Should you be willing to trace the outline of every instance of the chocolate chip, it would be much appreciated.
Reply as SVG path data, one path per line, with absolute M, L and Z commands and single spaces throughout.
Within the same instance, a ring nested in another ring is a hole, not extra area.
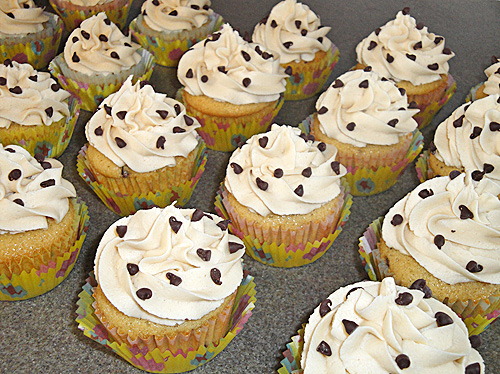
M 297 187 L 294 191 L 294 193 L 300 197 L 302 197 L 304 193 L 304 189 L 302 184 L 298 184 L 300 185 L 298 186 Z
M 404 15 L 408 15 L 410 13 L 410 9 L 409 7 L 405 7 L 404 9 L 403 7 L 402 14 Z
M 49 163 L 51 162 L 43 161 L 40 163 L 42 167 L 45 171 L 45 169 L 49 169 L 53 166 Z
M 439 248 L 437 249 L 441 249 L 442 247 L 445 243 L 445 237 L 439 234 L 434 237 L 434 244 Z
M 42 162 L 45 158 L 44 154 L 42 153 L 36 153 L 34 156 L 34 157 L 38 162 Z
M 8 83 L 7 82 L 6 78 L 2 77 L 0 77 L 0 86 L 4 86 Z
M 78 63 L 80 60 L 80 59 L 76 53 L 75 51 L 72 56 L 72 60 L 74 63 Z
M 324 106 L 323 106 L 318 110 L 318 114 L 322 115 L 323 114 L 327 113 L 328 112 L 328 108 Z
M 51 88 L 54 92 L 58 92 L 60 89 L 61 88 L 59 84 L 55 83 L 51 85 Z
M 153 5 L 157 6 L 161 5 L 160 4 L 159 0 L 153 0 L 152 3 Z
M 348 320 L 343 318 L 342 323 L 344 326 L 346 332 L 349 336 L 358 326 L 358 324 L 353 321 Z
M 295 25 L 297 29 L 300 29 L 302 22 L 299 20 L 295 20 Z
M 195 10 L 199 10 L 201 8 L 197 5 L 193 4 L 192 6 L 191 4 L 191 8 Z M 158 0 L 154 0 L 156 1 Z
M 450 179 L 452 180 L 454 179 L 461 174 L 461 172 L 457 170 L 452 170 L 449 174 Z
M 483 166 L 483 170 L 485 173 L 489 173 L 493 172 L 494 168 L 494 166 L 490 164 L 486 163 L 484 163 Z
M 271 25 L 272 28 L 276 28 L 278 26 L 275 20 L 272 20 L 270 25 Z
M 244 248 L 244 245 L 240 244 L 241 243 L 229 242 L 228 245 L 229 253 L 232 254 L 233 254 L 240 250 Z
M 431 64 L 427 65 L 427 68 L 431 70 L 435 71 L 439 69 L 439 65 L 436 63 Z
M 371 66 L 367 66 L 362 70 L 365 72 L 371 72 L 372 71 L 372 67 Z
M 407 53 L 406 52 L 406 57 L 411 60 L 414 61 L 416 60 L 416 55 L 411 54 Z
M 372 50 L 377 47 L 377 43 L 374 41 L 370 41 L 369 46 L 367 48 L 368 50 Z
M 287 49 L 289 49 L 293 44 L 293 42 L 292 41 L 288 41 L 284 43 L 283 42 L 283 46 Z
M 477 126 L 474 126 L 473 130 L 470 136 L 470 139 L 474 139 L 480 136 L 481 132 L 482 132 L 482 128 Z
M 396 363 L 401 370 L 408 368 L 410 365 L 410 360 L 408 356 L 404 354 L 400 354 L 395 358 Z
M 232 168 L 235 174 L 237 174 L 237 175 L 242 173 L 243 172 L 243 168 L 238 164 L 234 162 L 230 163 L 230 165 Z
M 435 154 L 436 150 L 437 152 L 437 147 L 435 145 L 433 141 L 431 141 L 429 145 L 429 149 L 431 153 L 431 154 Z
M 434 40 L 434 42 L 436 45 L 440 43 L 444 38 L 440 36 L 436 36 Z
M 180 229 L 182 225 L 182 222 L 178 221 L 174 216 L 171 216 L 169 219 L 169 224 L 172 229 L 172 232 L 173 230 L 176 235 Z
M 173 10 L 168 14 L 171 16 L 177 16 L 178 14 L 177 10 Z
M 15 153 L 15 150 L 11 148 L 4 148 L 4 150 L 10 153 Z
M 173 273 L 169 272 L 166 273 L 166 278 L 169 280 L 171 285 L 176 286 L 180 285 L 182 281 L 182 279 L 178 276 Z
M 249 61 L 251 60 L 251 56 L 246 52 L 242 50 L 241 53 L 243 57 L 246 60 L 244 61 Z
M 348 123 L 346 127 L 347 129 L 347 130 L 351 131 L 355 131 L 354 130 L 356 126 L 357 125 L 353 122 L 349 122 L 351 123 Z
M 312 171 L 311 167 L 308 167 L 304 169 L 301 174 L 305 177 L 308 178 L 312 175 Z
M 408 106 L 408 108 L 413 109 L 417 109 L 419 108 L 418 104 L 414 101 L 411 101 Z
M 120 58 L 117 52 L 113 51 L 112 53 L 111 51 L 110 57 L 114 59 L 120 59 Z
M 219 222 L 216 224 L 222 231 L 226 231 L 228 228 L 230 222 L 232 222 L 228 219 L 229 220 L 223 220 Z
M 103 106 L 107 114 L 111 116 L 112 110 L 112 108 L 106 104 L 103 105 Z
M 319 37 L 319 38 L 316 39 L 321 43 L 323 42 L 323 37 Z
M 122 139 L 118 137 L 114 137 L 116 138 L 114 139 L 116 143 L 119 148 L 123 148 L 127 145 L 125 141 Z
M 127 42 L 126 43 L 125 41 L 124 46 L 131 47 L 133 46 Z
M 139 272 L 139 266 L 137 264 L 129 263 L 126 266 L 128 273 L 132 276 L 133 276 Z
M 3 63 L 5 66 L 9 67 L 13 67 L 13 64 L 11 59 L 5 59 Z
M 125 225 L 119 225 L 117 226 L 116 227 L 116 232 L 119 237 L 122 238 L 124 237 L 127 231 L 127 226 Z
M 13 13 L 9 12 L 5 14 L 7 15 L 7 16 L 13 19 L 15 19 L 15 17 Z
M 328 357 L 332 355 L 331 347 L 325 341 L 321 341 L 319 345 L 317 346 L 316 351 L 320 353 L 325 356 L 329 356 Z
M 332 303 L 331 300 L 327 299 L 326 299 L 322 301 L 320 305 L 319 312 L 320 316 L 323 317 L 328 313 L 331 311 L 331 307 Z
M 32 81 L 37 82 L 38 78 L 38 76 L 36 75 L 32 75 L 34 76 L 29 76 L 28 79 L 30 79 Z M 5 85 L 6 83 L 6 79 L 4 78 L 0 78 L 0 85 Z
M 390 223 L 394 226 L 398 226 L 399 225 L 403 222 L 403 218 L 402 215 L 398 214 L 395 214 L 392 219 Z
M 406 306 L 410 304 L 413 300 L 413 297 L 411 293 L 407 292 L 403 292 L 398 295 L 399 296 L 395 299 L 395 303 L 402 306 Z
M 479 264 L 475 261 L 472 260 L 468 262 L 465 269 L 472 273 L 480 272 L 483 270 L 483 266 Z
M 9 88 L 9 91 L 14 94 L 21 94 L 23 92 L 20 86 L 16 86 L 12 88 Z
M 306 29 L 302 29 L 301 31 L 301 35 L 305 37 L 307 35 L 308 31 Z
M 476 170 L 471 173 L 471 177 L 473 180 L 478 182 L 479 181 L 484 178 L 485 173 L 479 170 Z
M 444 53 L 442 54 L 451 55 L 452 53 L 451 49 L 447 48 L 449 47 L 444 47 L 442 52 Z
M 10 181 L 18 180 L 21 177 L 22 173 L 20 169 L 13 169 L 8 175 L 9 182 Z
M 500 131 L 500 123 L 492 121 L 491 123 L 490 121 L 489 127 L 491 131 Z
M 320 142 L 317 146 L 318 149 L 322 152 L 324 152 L 325 151 L 327 147 L 325 143 L 324 142 Z
M 168 111 L 164 110 L 157 110 L 156 113 L 158 113 L 162 119 L 166 119 L 168 115 Z
M 452 324 L 453 324 L 453 319 L 447 314 L 443 312 L 436 312 L 435 316 L 437 324 L 440 327 L 446 326 Z
M 204 5 L 203 8 L 204 10 L 208 11 L 209 10 L 209 6 L 208 5 Z
M 415 43 L 413 47 L 414 50 L 417 50 L 422 48 L 422 43 L 420 40 L 419 42 Z
M 116 115 L 120 120 L 124 120 L 125 117 L 127 113 L 127 111 L 120 111 L 116 113 Z
M 473 213 L 469 210 L 467 206 L 463 205 L 459 205 L 460 215 L 460 219 L 464 220 L 467 219 L 471 219 L 474 217 Z
M 477 349 L 482 345 L 482 340 L 480 336 L 478 335 L 471 335 L 469 338 L 470 343 L 472 348 Z
M 424 199 L 433 195 L 434 195 L 433 190 L 431 189 L 423 189 L 417 194 L 423 199 Z
M 281 178 L 283 175 L 284 174 L 282 169 L 280 168 L 278 168 L 274 170 L 273 175 L 276 178 Z
M 345 297 L 346 301 L 350 295 L 350 294 L 359 289 L 364 289 L 361 287 L 355 287 L 351 288 L 346 294 Z
M 335 174 L 338 175 L 340 174 L 340 162 L 338 161 L 334 161 L 330 163 L 332 164 L 330 165 Z
M 185 129 L 178 126 L 174 126 L 173 129 L 173 133 L 185 133 L 186 131 Z
M 50 119 L 53 115 L 53 113 L 54 111 L 52 107 L 49 107 L 45 109 L 45 112 Z
M 42 181 L 40 184 L 41 187 L 44 188 L 54 186 L 56 183 L 54 179 L 47 179 L 49 180 Z
M 406 90 L 403 88 L 399 87 L 398 89 L 402 97 L 403 96 L 406 94 Z
M 416 24 L 416 28 L 419 30 L 422 30 L 424 26 L 424 24 L 420 22 Z
M 212 268 L 210 271 L 210 276 L 212 280 L 216 285 L 220 285 L 222 284 L 221 279 L 221 274 L 220 270 L 216 268 Z
M 464 118 L 465 118 L 465 115 L 461 115 L 460 117 L 453 121 L 453 126 L 456 128 L 462 127 Z
M 397 126 L 395 125 L 400 121 L 397 119 L 393 119 L 389 121 L 388 124 L 389 126 L 393 127 Z
M 363 80 L 359 85 L 360 88 L 365 88 L 365 89 L 369 87 L 369 83 L 368 80 Z
M 72 39 L 72 42 L 75 43 L 79 41 L 79 38 L 76 36 L 75 35 Z
M 417 280 L 413 282 L 411 286 L 409 288 L 414 290 L 418 290 L 424 293 L 424 298 L 426 298 L 427 299 L 432 297 L 432 292 L 428 286 L 426 285 L 426 281 L 423 279 L 417 279 Z
M 30 8 L 30 5 L 26 3 L 23 3 L 23 8 L 28 9 Z
M 219 72 L 226 74 L 227 72 L 225 67 L 223 66 L 218 66 L 218 68 L 217 68 Z
M 260 147 L 265 148 L 266 148 L 267 144 L 268 144 L 268 140 L 269 140 L 267 136 L 262 136 L 264 137 L 259 138 L 258 142 L 259 142 Z
M 394 61 L 394 57 L 392 55 L 388 54 L 386 55 L 386 59 L 388 63 L 392 63 Z
M 273 57 L 273 55 L 265 51 L 262 53 L 262 57 L 265 61 L 266 60 Z M 285 72 L 287 72 L 287 69 L 285 69 Z M 292 73 L 288 74 L 291 75 L 291 74 Z
M 261 178 L 257 177 L 256 179 L 256 183 L 259 189 L 266 191 L 268 188 L 268 183 L 262 180 Z
M 141 288 L 136 291 L 136 293 L 137 297 L 142 300 L 146 300 L 151 298 L 152 296 L 152 291 L 148 288 Z
M 248 78 L 244 78 L 242 82 L 242 83 L 244 87 L 248 87 L 251 83 L 251 79 L 247 77 Z
M 24 206 L 24 203 L 21 199 L 17 198 L 13 200 L 13 202 L 21 206 Z
M 191 222 L 196 222 L 201 220 L 205 215 L 205 213 L 201 210 L 196 208 L 191 217 Z
M 332 87 L 335 88 L 340 88 L 344 86 L 344 84 L 340 79 L 336 79 L 333 84 Z
M 481 368 L 479 363 L 475 363 L 468 365 L 465 369 L 465 374 L 480 374 L 481 372 Z
M 203 75 L 201 78 L 201 81 L 204 83 L 208 82 L 208 77 L 207 75 Z
M 375 35 L 377 35 L 378 36 L 381 31 L 381 30 L 380 26 L 379 28 L 375 29 Z

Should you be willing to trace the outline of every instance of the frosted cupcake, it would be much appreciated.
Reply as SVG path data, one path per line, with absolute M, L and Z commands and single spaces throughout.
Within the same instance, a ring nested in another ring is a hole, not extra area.
M 469 97 L 472 101 L 483 98 L 489 95 L 493 95 L 500 94 L 500 60 L 496 56 L 492 56 L 491 60 L 491 64 L 484 72 L 487 78 L 488 79 L 477 87 L 472 89 L 469 95 Z
M 294 0 L 284 0 L 275 5 L 268 16 L 255 26 L 252 38 L 254 42 L 262 45 L 267 49 L 279 55 L 281 65 L 289 76 L 285 93 L 285 100 L 296 100 L 308 98 L 321 91 L 325 83 L 338 60 L 339 53 L 337 48 L 326 36 L 331 28 L 322 26 L 319 17 L 306 5 Z

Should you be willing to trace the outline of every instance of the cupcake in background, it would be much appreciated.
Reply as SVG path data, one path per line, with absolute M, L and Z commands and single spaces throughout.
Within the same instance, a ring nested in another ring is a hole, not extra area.
M 310 97 L 321 91 L 339 58 L 339 50 L 326 36 L 331 28 L 322 26 L 319 17 L 306 5 L 294 0 L 284 0 L 275 5 L 268 16 L 255 26 L 252 38 L 254 42 L 262 45 L 268 50 L 279 55 L 280 63 L 289 76 L 285 93 L 285 100 L 298 100 Z
M 476 87 L 472 88 L 466 100 L 467 101 L 472 101 L 483 98 L 490 95 L 500 94 L 500 60 L 497 56 L 492 56 L 491 60 L 491 64 L 484 72 L 487 78 L 487 80 Z
M 172 67 L 176 67 L 183 53 L 187 51 L 190 47 L 221 27 L 223 19 L 210 8 L 211 0 L 146 0 L 142 5 L 141 14 L 131 22 L 130 29 L 133 36 L 142 46 L 154 55 L 157 64 Z
M 60 18 L 56 15 L 45 11 L 41 8 L 36 6 L 33 0 L 0 0 L 0 62 L 8 60 L 13 60 L 22 63 L 29 63 L 36 69 L 40 69 L 47 66 L 57 53 L 63 30 L 63 24 Z
M 129 75 L 133 76 L 134 81 L 147 79 L 151 76 L 154 63 L 153 57 L 148 51 L 141 49 L 139 45 L 131 41 L 130 36 L 125 36 L 116 25 L 109 20 L 105 13 L 100 13 L 83 21 L 70 35 L 65 45 L 63 53 L 59 55 L 50 63 L 49 70 L 58 80 L 60 85 L 82 101 L 82 108 L 92 112 L 102 101 L 108 95 L 117 91 Z
M 456 85 L 449 72 L 448 61 L 455 55 L 445 44 L 445 39 L 428 31 L 427 27 L 410 16 L 410 8 L 405 8 L 398 13 L 395 19 L 378 28 L 356 46 L 357 64 L 356 68 L 363 68 L 369 66 L 381 76 L 395 81 L 398 87 L 406 90 L 408 101 L 412 108 L 417 108 L 421 111 L 415 117 L 421 129 L 429 124 L 434 116 L 456 91 Z
M 197 118 L 202 126 L 198 131 L 209 148 L 221 151 L 233 151 L 240 143 L 244 142 L 253 135 L 267 130 L 283 103 L 282 94 L 285 90 L 286 80 L 284 69 L 280 67 L 278 58 L 265 50 L 262 46 L 246 42 L 229 24 L 225 24 L 220 31 L 213 34 L 204 41 L 198 43 L 183 55 L 178 66 L 177 77 L 184 87 L 180 93 L 188 114 Z

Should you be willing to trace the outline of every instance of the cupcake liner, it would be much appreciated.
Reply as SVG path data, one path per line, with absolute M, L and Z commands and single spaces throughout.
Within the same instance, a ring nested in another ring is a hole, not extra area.
M 77 156 L 77 170 L 79 174 L 109 209 L 122 216 L 127 216 L 141 209 L 148 209 L 156 206 L 161 207 L 165 207 L 175 201 L 177 206 L 182 206 L 186 204 L 191 197 L 196 186 L 204 171 L 208 157 L 206 148 L 201 141 L 193 170 L 192 179 L 169 190 L 152 192 L 145 194 L 136 193 L 130 194 L 123 194 L 110 190 L 97 182 L 89 167 L 86 155 L 87 145 L 84 145 Z
M 143 49 L 138 49 L 141 56 L 141 61 L 136 65 L 127 70 L 117 73 L 99 74 L 97 73 L 91 76 L 74 71 L 70 69 L 64 60 L 63 54 L 59 54 L 49 65 L 49 70 L 52 75 L 56 77 L 61 87 L 69 92 L 74 96 L 80 98 L 82 102 L 82 109 L 89 111 L 94 111 L 106 97 L 118 90 L 129 75 L 134 75 L 133 84 L 140 80 L 149 80 L 151 76 L 155 64 L 153 56 L 147 51 Z
M 272 242 L 261 242 L 257 239 L 238 230 L 234 225 L 230 224 L 229 229 L 231 233 L 237 236 L 244 242 L 246 249 L 246 253 L 254 259 L 264 264 L 276 267 L 296 267 L 308 264 L 317 260 L 325 254 L 328 249 L 332 246 L 334 241 L 341 232 L 349 217 L 352 203 L 352 197 L 348 191 L 348 186 L 344 186 L 343 193 L 344 197 L 339 217 L 336 222 L 323 222 L 318 226 L 328 226 L 332 233 L 319 241 L 311 242 L 305 244 L 291 245 L 279 244 Z M 227 208 L 223 203 L 223 199 L 227 194 L 222 185 L 220 189 L 217 193 L 215 201 L 215 209 L 218 215 L 225 219 L 229 219 L 230 215 Z M 314 228 L 310 228 L 319 225 L 311 223 L 310 225 L 303 226 L 300 231 L 296 231 L 296 237 Z M 273 232 L 263 233 L 264 237 L 273 237 Z M 336 217 L 330 216 L 329 218 L 333 219 Z
M 61 39 L 64 26 L 62 20 L 56 15 L 47 12 L 43 12 L 49 16 L 49 25 L 43 30 L 39 32 L 17 36 L 9 36 L 1 38 L 0 47 L 0 63 L 8 59 L 22 63 L 29 63 L 37 70 L 45 68 L 57 53 Z
M 471 88 L 465 99 L 465 102 L 471 102 L 477 100 L 477 91 L 484 83 L 485 82 L 481 83 L 480 83 L 475 86 Z
M 427 180 L 433 177 L 433 173 L 428 164 L 429 156 L 428 150 L 424 150 L 419 156 L 416 162 L 415 167 L 419 181 L 422 183 Z
M 43 124 L 34 126 L 23 126 L 22 124 L 14 129 L 0 129 L 0 140 L 4 145 L 13 144 L 21 146 L 33 155 L 40 153 L 47 157 L 55 158 L 60 156 L 66 149 L 71 139 L 80 111 L 80 104 L 77 98 L 71 97 L 68 100 L 69 114 L 66 118 L 62 118 L 60 121 L 49 126 Z
M 303 350 L 304 336 L 304 328 L 301 328 L 297 333 L 286 346 L 287 349 L 283 352 L 284 359 L 280 362 L 282 367 L 278 370 L 278 374 L 302 374 L 303 372 L 300 365 L 301 359 L 301 355 Z
M 63 256 L 58 257 L 56 262 L 51 261 L 49 264 L 43 265 L 38 269 L 34 269 L 28 273 L 24 271 L 9 278 L 4 274 L 0 274 L 0 300 L 9 301 L 23 300 L 35 297 L 43 294 L 51 290 L 61 283 L 69 274 L 74 266 L 87 233 L 89 226 L 89 219 L 87 206 L 82 200 L 78 199 L 73 203 L 79 216 L 79 222 L 77 240 Z
M 141 348 L 135 345 L 129 346 L 116 342 L 113 337 L 105 328 L 97 318 L 93 306 L 94 298 L 92 297 L 93 289 L 96 283 L 92 273 L 79 296 L 77 314 L 78 328 L 89 338 L 107 347 L 134 366 L 143 370 L 156 373 L 177 373 L 192 370 L 210 360 L 223 350 L 236 335 L 243 329 L 244 325 L 250 317 L 256 301 L 255 283 L 252 276 L 246 275 L 239 286 L 232 312 L 229 331 L 218 343 L 200 347 L 198 350 L 181 351 L 173 352 L 167 350 L 162 353 L 159 348 L 150 350 L 145 347 Z
M 351 190 L 351 194 L 355 196 L 367 196 L 376 194 L 385 191 L 394 185 L 409 165 L 417 156 L 421 151 L 423 147 L 423 135 L 416 129 L 413 133 L 413 137 L 406 155 L 401 159 L 397 158 L 393 164 L 385 167 L 380 167 L 375 170 L 368 167 L 359 167 L 355 165 L 350 165 L 341 161 L 343 165 L 347 168 L 347 174 L 343 177 L 349 185 Z M 298 126 L 301 130 L 308 134 L 310 133 L 311 127 L 314 121 L 314 115 L 310 115 Z M 365 164 L 364 160 L 357 164 Z
M 477 335 L 484 331 L 500 314 L 500 291 L 484 299 L 461 301 L 450 303 L 446 300 L 439 300 L 451 308 L 464 322 L 468 329 L 469 335 Z M 369 225 L 367 229 L 359 240 L 359 254 L 366 271 L 371 280 L 380 281 L 384 278 L 392 276 L 385 262 L 381 259 L 377 244 L 381 236 L 381 230 L 383 219 L 384 218 L 380 217 Z M 398 283 L 397 279 L 394 280 Z
M 322 90 L 332 71 L 339 59 L 339 49 L 332 43 L 331 48 L 327 51 L 325 60 L 317 63 L 305 63 L 287 79 L 286 89 L 284 94 L 285 100 L 302 100 L 313 96 Z M 286 68 L 286 64 L 281 65 Z
M 180 58 L 191 46 L 204 39 L 210 34 L 220 28 L 224 21 L 220 15 L 213 13 L 207 25 L 189 31 L 179 32 L 156 32 L 153 30 L 149 31 L 147 27 L 142 25 L 142 15 L 139 15 L 137 19 L 132 20 L 129 27 L 132 35 L 141 46 L 151 52 L 154 56 L 157 64 L 168 67 L 177 67 Z

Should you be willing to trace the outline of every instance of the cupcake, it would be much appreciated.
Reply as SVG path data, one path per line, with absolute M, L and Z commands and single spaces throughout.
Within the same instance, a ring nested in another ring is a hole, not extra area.
M 134 81 L 148 79 L 151 75 L 154 64 L 152 54 L 140 48 L 138 44 L 131 42 L 130 36 L 124 36 L 118 27 L 108 19 L 105 13 L 100 13 L 85 20 L 70 35 L 65 45 L 63 53 L 59 55 L 50 63 L 49 70 L 58 80 L 62 87 L 81 99 L 83 109 L 93 111 L 107 95 L 117 91 L 129 75 L 133 75 Z
M 209 148 L 221 151 L 232 151 L 241 143 L 255 134 L 267 131 L 273 119 L 277 114 L 283 103 L 282 96 L 286 83 L 286 75 L 280 65 L 277 57 L 267 52 L 262 46 L 247 43 L 229 24 L 225 24 L 221 31 L 213 34 L 203 42 L 199 42 L 183 55 L 179 63 L 177 74 L 179 81 L 184 87 L 180 92 L 188 114 L 197 118 L 202 126 L 198 131 Z
M 285 100 L 299 100 L 313 96 L 322 90 L 325 83 L 338 60 L 339 54 L 337 47 L 326 37 L 331 28 L 322 26 L 319 18 L 307 5 L 291 0 L 284 0 L 275 5 L 268 16 L 255 26 L 252 38 L 254 42 L 262 45 L 267 49 L 279 55 L 280 63 L 289 76 L 285 93 Z
M 472 101 L 483 98 L 489 95 L 493 95 L 500 94 L 500 60 L 497 56 L 492 56 L 491 60 L 491 64 L 484 72 L 487 78 L 487 80 L 476 87 L 472 89 L 468 96 L 469 101 Z
M 14 61 L 6 60 L 0 67 L 0 142 L 4 144 L 17 144 L 28 150 L 32 155 L 39 154 L 46 156 L 57 157 L 61 155 L 69 144 L 79 113 L 79 106 L 76 100 L 70 97 L 69 92 L 63 90 L 55 80 L 51 78 L 49 73 L 36 71 L 30 64 L 21 64 Z
M 273 125 L 270 132 L 255 135 L 231 155 L 220 195 L 219 212 L 231 220 L 230 230 L 243 239 L 247 247 L 247 253 L 255 259 L 272 266 L 290 267 L 303 265 L 314 261 L 323 255 L 333 242 L 347 218 L 350 201 L 340 179 L 347 171 L 336 159 L 337 149 L 331 145 L 315 141 L 313 137 L 301 134 L 299 129 L 288 126 Z
M 456 91 L 456 85 L 449 72 L 448 61 L 455 55 L 445 44 L 445 39 L 428 31 L 427 27 L 415 20 L 409 13 L 409 8 L 405 8 L 397 14 L 395 19 L 378 28 L 356 46 L 356 51 L 358 64 L 357 68 L 371 67 L 383 77 L 394 80 L 399 88 L 406 90 L 409 104 L 421 110 L 416 117 L 420 129 L 429 124 L 434 116 Z
M 35 159 L 24 149 L 16 145 L 0 145 L 0 205 L 2 213 L 0 219 L 0 300 L 22 300 L 40 295 L 54 288 L 65 279 L 73 267 L 86 234 L 88 224 L 87 207 L 81 202 L 76 201 L 75 189 L 71 183 L 61 177 L 63 165 L 55 159 L 45 159 L 39 154 Z
M 213 32 L 219 29 L 223 22 L 222 17 L 210 10 L 211 0 L 146 0 L 142 5 L 142 13 L 130 23 L 130 29 L 133 36 L 142 46 L 153 54 L 157 63 L 164 66 L 176 67 L 182 54 L 188 50 L 192 45 L 204 39 Z
M 63 30 L 63 24 L 58 16 L 44 11 L 42 8 L 36 6 L 33 0 L 2 0 L 0 3 L 0 62 L 7 60 L 14 60 L 23 63 L 30 63 L 36 70 L 47 66 L 57 53 Z
M 316 114 L 309 120 L 311 132 L 318 140 L 335 146 L 338 150 L 337 159 L 348 169 L 346 177 L 353 195 L 372 195 L 386 190 L 395 184 L 399 176 L 418 154 L 422 148 L 422 136 L 416 129 L 418 124 L 413 117 L 419 111 L 408 106 L 405 90 L 397 88 L 392 81 L 380 78 L 378 74 L 367 69 L 350 71 L 342 75 L 321 95 L 316 103 Z
M 121 215 L 128 215 L 140 209 L 156 206 L 164 207 L 177 199 L 179 204 L 185 203 L 190 197 L 204 169 L 199 165 L 206 160 L 203 143 L 194 131 L 200 126 L 197 120 L 187 115 L 183 105 L 161 93 L 156 93 L 151 85 L 141 82 L 133 83 L 131 75 L 119 90 L 106 98 L 86 125 L 85 132 L 89 144 L 81 150 L 78 161 L 78 169 L 81 175 L 109 208 Z

